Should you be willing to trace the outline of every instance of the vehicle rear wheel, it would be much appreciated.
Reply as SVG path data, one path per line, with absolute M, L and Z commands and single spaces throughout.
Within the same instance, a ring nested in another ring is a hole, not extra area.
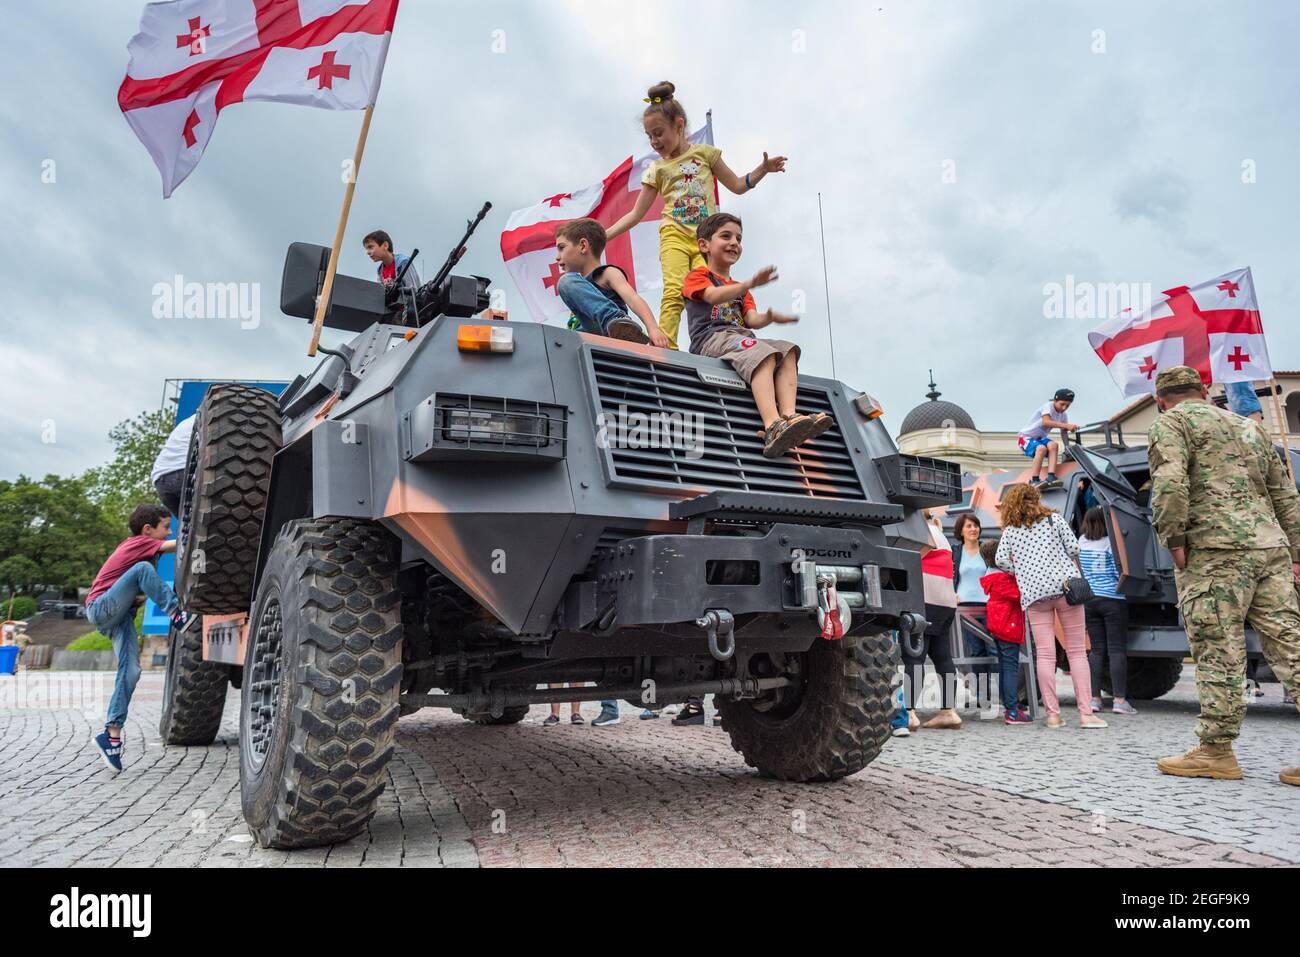
M 164 681 L 162 713 L 159 728 L 163 744 L 181 746 L 208 746 L 214 741 L 219 729 L 224 709 L 229 675 L 228 666 L 203 660 L 202 619 L 195 615 L 182 632 L 173 626 L 169 635 L 169 651 Z
M 500 726 L 516 724 L 523 720 L 530 710 L 528 705 L 506 707 L 500 716 L 494 716 L 489 714 L 471 715 L 462 715 L 468 720 L 476 724 L 486 726 Z
M 184 609 L 201 614 L 231 614 L 248 611 L 273 459 L 281 444 L 281 425 L 275 395 L 258 388 L 233 383 L 210 386 L 197 413 L 182 490 L 176 561 L 176 591 Z
M 1144 657 L 1128 659 L 1127 691 L 1129 699 L 1152 700 L 1163 696 L 1175 687 L 1181 675 L 1183 664 L 1180 658 L 1161 658 Z M 1109 694 L 1112 690 L 1108 668 L 1103 668 L 1102 689 Z
M 376 524 L 347 518 L 287 522 L 271 550 L 250 618 L 241 709 L 241 793 L 243 814 L 260 846 L 288 849 L 335 843 L 356 836 L 374 814 L 393 750 L 402 672 L 400 595 L 396 587 L 397 551 L 393 536 Z
M 790 781 L 808 782 L 837 780 L 860 771 L 877 756 L 890 736 L 890 725 L 897 708 L 894 680 L 899 662 L 897 646 L 887 633 L 850 635 L 838 641 L 816 640 L 810 651 L 798 656 L 800 684 L 789 701 L 760 711 L 751 700 L 733 701 L 720 696 L 714 698 L 734 749 L 762 775 Z

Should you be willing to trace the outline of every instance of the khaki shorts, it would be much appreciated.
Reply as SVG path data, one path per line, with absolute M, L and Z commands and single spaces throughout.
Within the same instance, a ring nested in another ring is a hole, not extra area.
M 748 384 L 754 372 L 763 360 L 770 356 L 777 356 L 779 363 L 787 354 L 793 354 L 797 360 L 800 348 L 795 344 L 781 339 L 759 339 L 747 331 L 722 330 L 707 337 L 701 347 L 701 354 L 722 359 L 730 364 Z

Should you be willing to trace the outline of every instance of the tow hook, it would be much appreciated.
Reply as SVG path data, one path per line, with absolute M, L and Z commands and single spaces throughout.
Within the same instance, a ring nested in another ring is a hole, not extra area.
M 704 616 L 696 620 L 696 625 L 707 630 L 709 652 L 716 660 L 723 661 L 730 659 L 735 651 L 734 628 L 734 618 L 730 612 L 724 609 L 709 609 Z M 719 633 L 726 642 L 725 650 L 719 646 Z
M 817 610 L 819 627 L 821 627 L 821 637 L 828 640 L 839 640 L 851 626 L 852 620 L 851 610 L 846 600 L 838 594 L 836 587 L 837 579 L 833 573 L 819 573 L 816 578 L 818 606 Z
M 910 612 L 905 612 L 900 617 L 900 643 L 905 654 L 914 658 L 919 657 L 924 653 L 924 646 L 921 636 L 929 624 L 924 617 Z

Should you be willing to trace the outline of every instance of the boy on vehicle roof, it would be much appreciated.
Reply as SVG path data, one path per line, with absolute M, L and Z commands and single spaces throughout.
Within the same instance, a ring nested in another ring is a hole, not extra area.
M 1063 432 L 1075 432 L 1079 427 L 1068 420 L 1068 410 L 1075 398 L 1075 393 L 1066 387 L 1057 390 L 1052 400 L 1040 407 L 1019 434 L 1018 443 L 1025 455 L 1033 460 L 1030 484 L 1036 486 L 1042 484 L 1044 488 L 1059 486 L 1059 482 L 1055 474 L 1059 456 L 1059 444 L 1048 437 L 1050 430 L 1060 428 Z M 1045 481 L 1042 474 L 1045 463 L 1047 468 Z

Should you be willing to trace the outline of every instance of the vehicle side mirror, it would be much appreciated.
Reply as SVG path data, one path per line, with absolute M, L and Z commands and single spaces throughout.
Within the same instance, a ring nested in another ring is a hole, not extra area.
M 287 251 L 282 279 L 280 309 L 287 315 L 308 320 L 314 319 L 317 297 L 323 287 L 331 250 L 327 247 L 306 243 L 292 243 Z M 332 290 L 330 307 L 326 314 L 324 325 L 329 328 L 358 333 L 385 319 L 387 312 L 382 284 L 336 273 Z

